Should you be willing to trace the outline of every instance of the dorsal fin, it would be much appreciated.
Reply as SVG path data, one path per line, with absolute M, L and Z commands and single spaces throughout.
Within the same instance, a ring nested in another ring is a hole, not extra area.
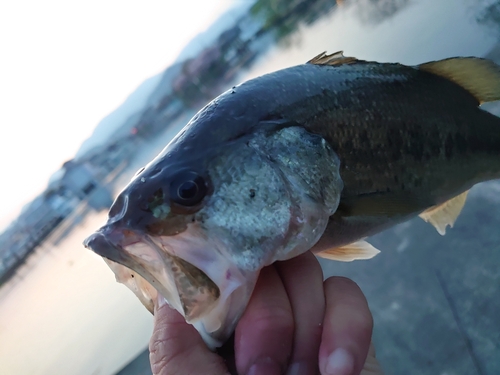
M 339 51 L 328 55 L 325 51 L 316 56 L 312 59 L 307 62 L 308 63 L 318 65 L 323 65 L 338 66 L 346 64 L 350 64 L 359 61 L 353 57 L 346 57 L 343 55 L 343 51 Z
M 448 225 L 452 228 L 464 205 L 467 197 L 468 191 L 465 192 L 447 201 L 440 205 L 432 207 L 423 212 L 419 215 L 423 220 L 430 223 L 435 227 L 439 234 L 445 235 L 446 229 Z
M 346 245 L 340 247 L 332 248 L 327 249 L 320 252 L 316 253 L 317 256 L 327 259 L 332 260 L 348 262 L 356 260 L 361 260 L 370 259 L 377 255 L 380 251 L 374 247 L 374 246 L 363 240 L 361 240 L 356 242 Z
M 493 101 L 500 100 L 500 66 L 489 60 L 475 57 L 456 57 L 437 61 L 425 63 L 418 66 L 419 69 L 425 71 L 441 76 L 459 85 L 468 91 L 478 100 L 480 104 Z

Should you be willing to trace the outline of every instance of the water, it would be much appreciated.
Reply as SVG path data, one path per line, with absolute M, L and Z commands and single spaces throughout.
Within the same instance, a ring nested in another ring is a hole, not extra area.
M 479 25 L 475 19 L 480 9 L 479 2 L 470 0 L 437 1 L 427 0 L 415 0 L 402 7 L 394 16 L 385 18 L 381 21 L 366 22 L 375 11 L 369 12 L 369 0 L 359 0 L 359 6 L 343 6 L 309 27 L 302 26 L 282 48 L 276 48 L 264 58 L 260 60 L 258 66 L 253 67 L 247 78 L 256 76 L 285 67 L 303 63 L 324 51 L 335 52 L 343 49 L 345 56 L 353 56 L 361 59 L 385 62 L 399 62 L 410 65 L 453 56 L 483 56 L 498 42 L 492 30 Z M 385 3 L 406 3 L 405 1 L 389 0 Z
M 67 238 L 55 244 L 49 240 L 37 251 L 19 271 L 17 276 L 0 290 L 0 375 L 95 374 L 113 374 L 146 347 L 152 330 L 152 317 L 129 290 L 114 281 L 114 276 L 100 258 L 82 247 L 81 241 L 105 220 L 105 213 L 88 215 Z M 478 24 L 475 19 L 485 2 L 463 0 L 445 1 L 426 0 L 402 1 L 385 1 L 396 5 L 405 4 L 390 17 L 376 9 L 367 0 L 357 2 L 363 6 L 342 6 L 310 26 L 302 26 L 287 39 L 260 59 L 242 78 L 247 79 L 277 69 L 304 62 L 325 50 L 329 52 L 344 50 L 347 55 L 369 60 L 394 61 L 412 64 L 458 55 L 486 55 L 498 42 L 492 30 Z M 122 185 L 126 182 L 133 170 L 138 168 L 170 139 L 176 131 L 171 130 L 145 151 L 123 178 Z
M 66 239 L 56 249 L 47 245 L 31 258 L 23 271 L 29 271 L 21 281 L 15 281 L 3 289 L 0 298 L 0 374 L 112 374 L 125 362 L 136 355 L 146 344 L 152 328 L 151 316 L 124 287 L 116 283 L 113 275 L 101 259 L 81 246 L 82 239 L 104 221 L 105 214 L 90 216 Z
M 107 212 L 87 214 L 69 235 L 60 240 L 62 229 L 53 234 L 27 261 L 10 281 L 0 289 L 0 375 L 41 375 L 58 374 L 91 375 L 114 374 L 146 347 L 152 331 L 152 316 L 128 289 L 115 281 L 114 275 L 100 257 L 81 246 L 84 239 L 106 221 Z M 179 121 L 149 144 L 136 158 L 120 178 L 118 186 L 124 186 L 136 171 L 155 156 L 181 128 L 190 116 L 185 115 Z

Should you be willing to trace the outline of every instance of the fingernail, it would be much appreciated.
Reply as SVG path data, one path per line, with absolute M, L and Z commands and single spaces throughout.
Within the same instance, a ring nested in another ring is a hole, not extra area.
M 247 375 L 281 375 L 281 369 L 277 362 L 269 358 L 264 358 L 256 361 L 250 368 L 247 373 Z
M 338 348 L 327 358 L 326 369 L 325 367 L 326 375 L 350 375 L 354 368 L 354 359 L 352 355 L 346 350 L 342 348 Z
M 310 374 L 314 375 L 318 373 L 318 369 L 307 362 L 295 362 L 291 364 L 290 364 L 287 370 L 286 375 L 310 375 Z

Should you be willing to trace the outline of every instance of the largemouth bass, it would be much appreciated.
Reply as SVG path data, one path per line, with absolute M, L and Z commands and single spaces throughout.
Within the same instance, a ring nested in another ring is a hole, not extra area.
M 441 234 L 454 223 L 465 201 L 467 192 L 474 184 L 500 177 L 500 119 L 480 108 L 480 104 L 500 99 L 500 67 L 490 61 L 473 57 L 459 57 L 412 66 L 362 61 L 336 53 L 331 55 L 321 54 L 305 64 L 285 69 L 247 81 L 222 94 L 202 109 L 153 161 L 140 171 L 119 195 L 110 210 L 108 223 L 87 239 L 84 245 L 103 257 L 116 274 L 118 280 L 131 288 L 150 311 L 158 292 L 197 329 L 211 348 L 220 346 L 232 333 L 248 302 L 260 270 L 275 261 L 289 259 L 309 250 L 329 259 L 345 261 L 370 258 L 379 252 L 365 238 L 418 215 L 435 226 Z

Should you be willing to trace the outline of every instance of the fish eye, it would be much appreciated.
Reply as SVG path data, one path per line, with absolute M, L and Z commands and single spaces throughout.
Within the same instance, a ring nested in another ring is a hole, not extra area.
M 185 206 L 193 206 L 200 202 L 205 196 L 207 191 L 207 187 L 205 181 L 202 176 L 193 171 L 180 171 L 173 179 L 170 185 L 170 199 L 176 203 Z

